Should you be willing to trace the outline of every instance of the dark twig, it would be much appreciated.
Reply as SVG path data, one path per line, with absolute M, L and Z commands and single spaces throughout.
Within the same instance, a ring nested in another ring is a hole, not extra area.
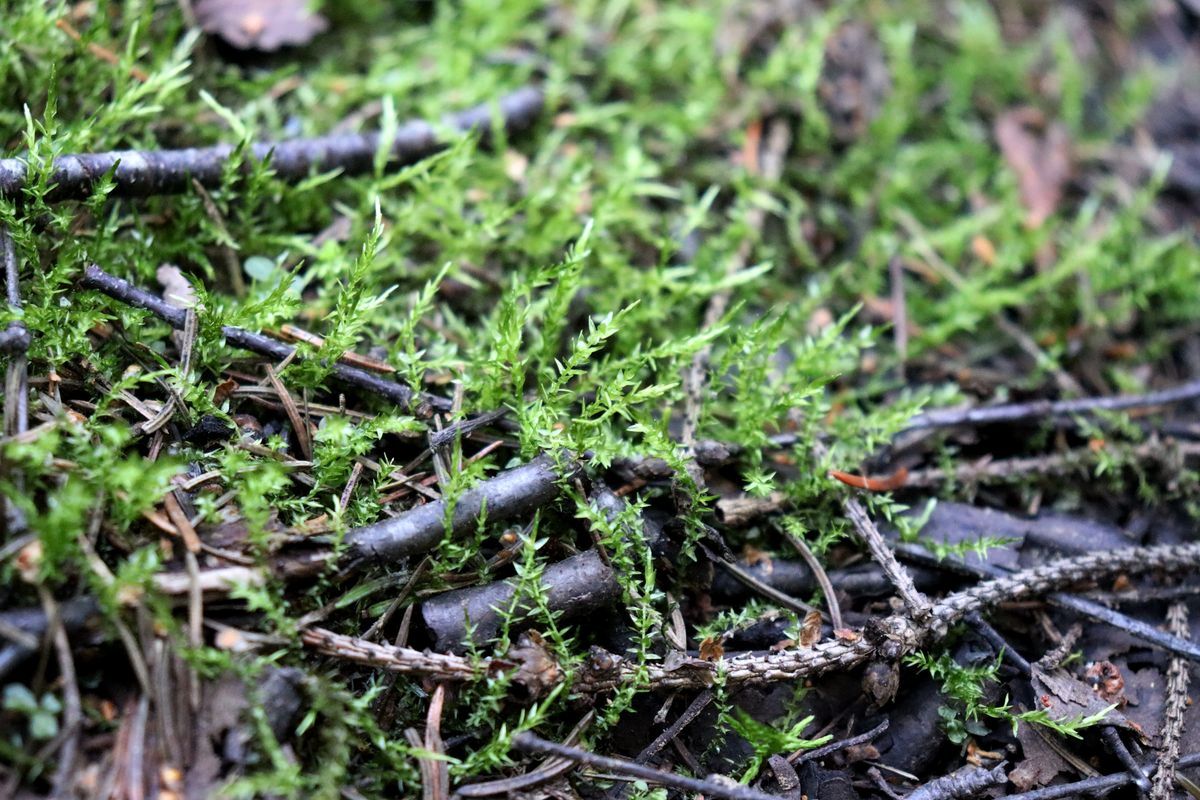
M 1171 800 L 1174 796 L 1175 777 L 1181 739 L 1184 727 L 1184 715 L 1190 701 L 1188 695 L 1189 674 L 1186 662 L 1180 658 L 1172 658 L 1167 671 L 1166 698 L 1157 771 L 1154 777 L 1150 794 L 1151 800 Z M 1186 637 L 1188 632 L 1186 603 L 1178 602 L 1170 606 L 1167 616 L 1169 632 L 1180 637 Z
M 488 520 L 502 520 L 531 513 L 558 496 L 560 482 L 569 480 L 579 473 L 579 464 L 565 459 L 561 465 L 548 456 L 541 456 L 524 465 L 502 472 L 466 491 L 452 503 L 453 515 L 448 527 L 446 523 L 448 501 L 444 499 L 419 506 L 397 517 L 350 531 L 344 536 L 351 562 L 392 562 L 408 556 L 425 553 L 435 547 L 447 533 L 460 534 L 474 527 L 485 510 Z
M 789 762 L 797 765 L 809 761 L 814 761 L 836 752 L 872 741 L 879 736 L 886 732 L 890 723 L 886 719 L 876 727 L 864 733 L 811 750 L 799 750 L 788 757 Z
M 227 162 L 237 147 L 227 144 L 210 147 L 159 151 L 125 151 L 57 156 L 50 168 L 51 200 L 86 198 L 97 183 L 111 171 L 114 195 L 142 197 L 188 191 L 193 179 L 208 188 L 220 187 Z M 382 134 L 376 133 L 342 134 L 313 138 L 251 144 L 243 169 L 249 171 L 255 163 L 268 162 L 276 177 L 293 183 L 316 173 L 338 169 L 349 175 L 371 170 L 382 142 Z M 541 112 L 545 101 L 541 90 L 526 86 L 489 103 L 446 116 L 440 126 L 459 132 L 475 131 L 487 136 L 496 111 L 496 119 L 512 132 L 528 126 Z M 390 147 L 392 164 L 409 164 L 439 150 L 447 140 L 438 133 L 439 126 L 418 119 L 400 125 Z M 23 159 L 0 159 L 0 197 L 15 197 L 28 183 L 29 166 Z
M 571 760 L 558 757 L 550 757 L 536 768 L 525 774 L 489 781 L 456 787 L 455 795 L 463 797 L 481 797 L 497 795 L 516 796 L 520 792 L 549 781 L 562 774 L 575 768 L 575 764 Z M 595 713 L 589 710 L 574 727 L 565 740 L 565 744 L 574 745 L 586 728 L 590 725 Z
M 1129 784 L 1134 780 L 1128 771 L 1115 774 L 1093 777 L 1071 783 L 1056 785 L 1007 796 L 1005 800 L 1054 800 L 1081 795 L 1098 795 Z M 1188 768 L 1200 766 L 1200 752 L 1179 758 L 1177 768 Z
M 343 381 L 380 396 L 423 416 L 427 416 L 432 411 L 451 411 L 451 400 L 426 393 L 416 394 L 406 385 L 339 362 L 332 365 L 332 372 Z M 82 285 L 86 288 L 94 289 L 128 304 L 151 312 L 179 331 L 184 328 L 187 310 L 171 304 L 154 294 L 141 289 L 123 279 L 110 275 L 94 264 L 85 267 Z M 295 348 L 264 335 L 233 326 L 223 326 L 222 333 L 230 345 L 279 361 L 292 357 Z
M 602 756 L 577 748 L 548 741 L 528 732 L 521 732 L 512 737 L 512 745 L 518 749 L 566 758 L 578 764 L 640 779 L 685 791 L 702 793 L 706 797 L 718 797 L 730 800 L 779 800 L 774 796 L 740 785 L 728 785 L 714 781 L 702 780 L 655 769 L 632 761 Z
M 436 637 L 434 649 L 443 652 L 464 652 L 472 642 L 479 644 L 495 638 L 506 618 L 519 625 L 534 608 L 527 596 L 518 595 L 522 584 L 517 580 L 508 580 L 447 592 L 421 604 L 420 612 L 426 626 Z M 621 595 L 615 570 L 593 549 L 547 566 L 539 580 L 541 596 L 539 600 L 550 613 L 561 614 L 562 621 L 611 606 Z
M 1003 658 L 1025 675 L 1030 675 L 1032 671 L 1032 665 L 1022 656 L 977 612 L 972 612 L 964 617 L 964 621 L 970 626 L 992 646 L 996 652 L 1002 654 Z
M 83 710 L 70 642 L 65 627 L 59 617 L 58 606 L 48 589 L 39 586 L 39 594 L 47 618 L 54 620 L 52 636 L 63 689 L 63 737 L 53 784 L 53 797 L 58 798 L 74 797 L 75 793 L 73 783 L 76 777 L 76 759 L 82 734 Z
M 1007 780 L 1005 769 L 1006 764 L 1002 763 L 991 769 L 968 765 L 942 777 L 933 780 L 920 786 L 905 796 L 905 800 L 955 800 L 959 798 L 980 797 L 990 788 L 1004 784 Z
M 1147 776 L 1121 739 L 1116 727 L 1112 725 L 1105 725 L 1100 730 L 1101 739 L 1110 753 L 1114 755 L 1130 775 L 1139 795 L 1143 796 L 1150 791 L 1151 785 Z
M 692 702 L 669 727 L 665 729 L 633 759 L 636 763 L 645 764 L 670 742 L 678 736 L 711 702 L 714 696 L 712 690 L 706 689 L 698 694 Z
M 1042 400 L 975 408 L 941 409 L 919 414 L 910 420 L 906 430 L 941 427 L 974 426 L 1017 421 L 1036 420 L 1073 415 L 1170 405 L 1200 398 L 1200 380 L 1194 380 L 1169 389 L 1137 395 L 1122 395 L 1102 397 L 1089 397 L 1058 401 Z

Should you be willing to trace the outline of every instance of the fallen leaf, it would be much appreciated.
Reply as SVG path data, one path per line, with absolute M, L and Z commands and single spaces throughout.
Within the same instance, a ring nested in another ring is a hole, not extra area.
M 1040 112 L 1033 108 L 1023 107 L 1004 112 L 995 122 L 994 133 L 1004 159 L 1017 176 L 1022 203 L 1027 211 L 1026 223 L 1029 228 L 1037 228 L 1057 210 L 1062 198 L 1064 186 L 1071 173 L 1070 141 L 1065 127 L 1057 123 L 1047 124 Z
M 329 27 L 325 17 L 311 11 L 307 0 L 195 0 L 194 11 L 198 23 L 205 32 L 217 35 L 234 48 L 273 51 L 282 47 L 306 44 Z
M 1024 758 L 1008 775 L 1009 780 L 1022 792 L 1050 783 L 1058 774 L 1071 771 L 1071 766 L 1042 738 L 1033 725 L 1023 724 L 1018 727 L 1017 738 L 1021 745 Z
M 543 696 L 561 681 L 562 675 L 559 665 L 547 647 L 542 636 L 534 630 L 521 635 L 516 645 L 512 646 L 505 655 L 505 660 L 518 665 L 514 678 L 515 682 L 525 687 L 531 697 L 535 699 Z
M 699 648 L 699 656 L 702 661 L 715 662 L 721 660 L 724 654 L 724 650 L 721 638 L 710 636 L 701 641 Z
M 821 613 L 815 610 L 807 612 L 802 622 L 800 632 L 798 644 L 804 648 L 810 647 L 820 640 L 821 634 Z

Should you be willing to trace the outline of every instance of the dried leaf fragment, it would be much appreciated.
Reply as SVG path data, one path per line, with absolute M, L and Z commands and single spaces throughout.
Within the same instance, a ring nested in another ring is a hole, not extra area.
M 1017 176 L 1021 200 L 1027 212 L 1026 223 L 1029 228 L 1037 228 L 1056 211 L 1062 198 L 1064 187 L 1071 173 L 1071 148 L 1067 130 L 1059 123 L 1047 123 L 1040 111 L 1027 106 L 1005 112 L 995 122 L 994 133 L 1004 159 Z
M 699 655 L 700 659 L 710 662 L 715 662 L 721 660 L 725 654 L 721 637 L 714 637 L 710 636 L 701 641 L 699 648 Z
M 197 22 L 205 32 L 217 35 L 234 48 L 246 50 L 274 51 L 284 46 L 304 45 L 329 27 L 325 17 L 310 10 L 308 0 L 196 0 L 194 7 Z

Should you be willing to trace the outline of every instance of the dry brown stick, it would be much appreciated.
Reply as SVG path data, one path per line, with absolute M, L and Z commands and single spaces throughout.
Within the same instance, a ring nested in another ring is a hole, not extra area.
M 1167 676 L 1167 694 L 1157 771 L 1154 775 L 1149 800 L 1173 800 L 1176 768 L 1179 757 L 1180 743 L 1184 727 L 1184 715 L 1189 701 L 1188 692 L 1189 676 L 1187 660 L 1175 656 L 1170 660 Z M 1176 602 L 1171 605 L 1168 611 L 1167 618 L 1169 632 L 1182 638 L 1188 637 L 1187 608 L 1186 603 Z
M 712 780 L 702 780 L 659 770 L 631 761 L 603 756 L 574 747 L 548 741 L 526 731 L 515 734 L 512 741 L 514 747 L 530 752 L 536 752 L 568 759 L 578 764 L 632 777 L 693 793 L 700 793 L 706 797 L 717 797 L 729 800 L 779 800 L 774 796 L 737 784 L 730 785 Z
M 695 438 L 703 403 L 703 395 L 707 380 L 707 370 L 712 347 L 710 343 L 697 351 L 683 375 L 684 411 L 680 441 L 690 457 L 694 455 Z M 790 145 L 791 133 L 788 124 L 782 120 L 776 120 L 771 123 L 762 157 L 761 174 L 764 181 L 775 184 L 781 178 L 787 150 Z M 747 234 L 735 255 L 726 265 L 726 277 L 732 276 L 744 268 L 766 218 L 766 210 L 756 204 L 746 213 Z M 700 330 L 706 331 L 712 328 L 727 311 L 732 295 L 731 289 L 724 289 L 713 294 L 708 303 Z M 699 467 L 694 468 L 693 478 L 700 475 Z
M 799 553 L 811 571 L 817 582 L 820 586 L 827 605 L 830 619 L 834 630 L 839 630 L 845 627 L 835 589 L 823 566 L 809 547 L 802 539 L 788 531 L 780 528 L 780 532 Z
M 441 721 L 446 692 L 446 684 L 438 684 L 432 695 L 427 715 L 424 743 L 424 750 L 437 756 L 443 756 L 445 749 L 441 734 Z M 431 785 L 426 793 L 430 800 L 449 800 L 449 775 L 445 761 L 440 758 L 430 758 Z

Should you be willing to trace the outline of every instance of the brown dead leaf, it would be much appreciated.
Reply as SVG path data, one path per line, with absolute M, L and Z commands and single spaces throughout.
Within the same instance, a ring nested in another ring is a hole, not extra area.
M 704 661 L 713 662 L 721 660 L 724 654 L 724 650 L 721 637 L 716 637 L 710 636 L 701 641 L 699 648 L 699 658 Z
M 1071 767 L 1043 738 L 1036 730 L 1036 726 L 1027 724 L 1018 726 L 1017 737 L 1022 747 L 1023 759 L 1008 775 L 1009 780 L 1022 792 L 1050 783 L 1058 774 L 1071 771 Z
M 529 631 L 521 635 L 516 645 L 511 646 L 504 659 L 518 665 L 514 680 L 525 688 L 534 699 L 543 696 L 561 681 L 562 675 L 560 667 L 547 647 L 542 636 L 537 631 Z
M 1018 178 L 1021 200 L 1027 212 L 1026 223 L 1029 228 L 1037 228 L 1057 210 L 1062 198 L 1064 186 L 1070 176 L 1072 164 L 1070 141 L 1065 127 L 1058 123 L 1047 123 L 1042 114 L 1033 108 L 1023 107 L 1004 112 L 995 122 L 994 133 L 1003 157 Z
M 813 610 L 806 613 L 801 625 L 800 634 L 798 643 L 800 647 L 805 648 L 810 647 L 819 641 L 821 636 L 821 614 L 817 611 Z
M 862 635 L 857 631 L 846 628 L 835 629 L 833 633 L 838 640 L 849 643 L 855 643 L 862 639 Z
M 328 28 L 328 21 L 322 16 L 310 10 L 308 0 L 195 0 L 194 13 L 201 28 L 208 33 L 217 35 L 234 48 L 273 51 L 285 46 L 304 45 Z

